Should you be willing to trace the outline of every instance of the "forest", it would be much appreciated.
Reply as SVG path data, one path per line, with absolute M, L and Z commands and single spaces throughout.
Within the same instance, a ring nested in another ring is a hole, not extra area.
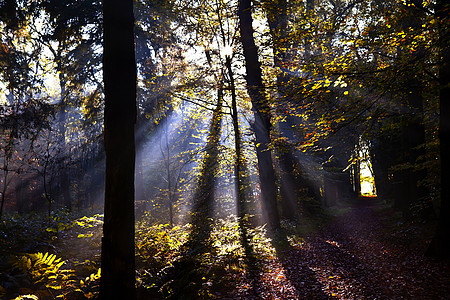
M 103 299 L 449 299 L 450 287 L 450 0 L 104 0 L 0 0 L 0 299 Z

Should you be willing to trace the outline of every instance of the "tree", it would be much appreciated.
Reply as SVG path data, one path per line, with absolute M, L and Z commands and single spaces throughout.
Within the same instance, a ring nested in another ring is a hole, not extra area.
M 136 118 L 136 69 L 135 60 L 133 0 L 105 0 L 103 8 L 104 52 L 103 61 L 103 68 L 105 99 L 104 123 L 105 129 L 106 170 L 104 220 L 102 246 L 100 294 L 100 299 L 132 299 L 136 298 L 135 285 L 134 216 L 134 192 L 135 152 L 134 129 Z
M 440 150 L 441 172 L 441 202 L 439 219 L 435 235 L 427 251 L 426 255 L 435 256 L 441 258 L 446 258 L 450 257 L 450 159 L 449 155 L 450 151 L 450 20 L 449 16 L 450 10 L 450 1 L 446 0 L 437 1 L 436 13 L 439 29 L 439 39 L 440 53 L 439 76 L 440 120 L 439 128 Z
M 273 1 L 264 1 L 263 4 L 267 15 L 268 23 L 272 39 L 273 49 L 274 64 L 277 74 L 276 81 L 278 97 L 277 101 L 279 104 L 280 111 L 289 111 L 283 108 L 282 102 L 289 101 L 288 91 L 289 76 L 285 68 L 288 62 L 287 55 L 288 34 L 287 31 L 288 18 L 287 16 L 288 4 L 286 0 L 275 0 Z M 289 219 L 293 219 L 296 213 L 297 192 L 295 179 L 295 162 L 290 145 L 292 138 L 290 127 L 292 117 L 287 115 L 288 122 L 279 122 L 277 126 L 284 141 L 286 142 L 283 150 L 278 147 L 279 163 L 279 174 L 282 216 Z
M 266 216 L 270 226 L 275 229 L 280 227 L 280 223 L 277 202 L 277 190 L 275 173 L 272 158 L 272 152 L 269 147 L 270 142 L 271 124 L 270 109 L 266 99 L 260 63 L 258 57 L 258 50 L 254 40 L 252 22 L 251 0 L 240 0 L 238 9 L 240 36 L 244 54 L 245 62 L 247 87 L 248 93 L 251 99 L 254 116 L 254 121 L 252 126 L 256 139 L 256 148 L 258 164 L 261 194 L 261 198 Z
M 49 58 L 54 65 L 54 71 L 58 72 L 59 90 L 59 97 L 57 115 L 59 143 L 65 157 L 61 162 L 60 172 L 58 179 L 60 184 L 65 208 L 72 210 L 71 179 L 67 166 L 70 162 L 70 156 L 68 143 L 70 134 L 68 127 L 70 119 L 73 115 L 72 108 L 81 104 L 79 91 L 84 89 L 87 83 L 96 84 L 95 76 L 99 73 L 98 69 L 100 64 L 99 56 L 94 50 L 100 43 L 98 24 L 99 3 L 95 0 L 71 1 L 62 1 L 46 0 L 39 3 L 36 16 L 46 21 L 39 29 L 34 28 L 36 38 L 50 53 Z M 89 99 L 95 97 L 85 97 Z

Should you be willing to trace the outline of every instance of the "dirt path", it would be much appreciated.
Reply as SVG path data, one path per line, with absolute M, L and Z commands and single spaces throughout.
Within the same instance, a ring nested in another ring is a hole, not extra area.
M 374 206 L 365 203 L 334 219 L 317 233 L 309 237 L 300 245 L 278 251 L 278 259 L 274 259 L 268 269 L 260 273 L 258 278 L 243 284 L 233 298 L 258 299 L 450 299 L 450 263 L 437 262 L 422 255 L 425 243 L 407 243 L 398 236 L 389 233 L 379 213 L 374 212 Z

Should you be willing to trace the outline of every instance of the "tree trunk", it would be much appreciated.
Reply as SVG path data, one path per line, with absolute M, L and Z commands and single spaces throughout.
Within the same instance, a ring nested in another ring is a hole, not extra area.
M 402 128 L 400 153 L 404 153 L 401 163 L 409 163 L 412 167 L 401 171 L 399 175 L 401 179 L 398 197 L 396 197 L 397 206 L 402 212 L 405 217 L 410 217 L 411 213 L 410 208 L 412 204 L 418 205 L 419 201 L 423 205 L 429 195 L 429 192 L 426 187 L 420 184 L 426 177 L 426 170 L 418 171 L 413 168 L 417 163 L 417 159 L 425 154 L 424 147 L 420 148 L 425 142 L 425 127 L 423 123 L 423 91 L 424 85 L 416 74 L 421 70 L 414 65 L 423 61 L 424 48 L 419 48 L 412 54 L 401 48 L 399 50 L 399 58 L 402 60 L 410 60 L 417 63 L 410 63 L 407 68 L 403 70 L 404 81 L 400 84 L 405 87 L 402 97 L 403 102 L 407 104 L 410 110 L 410 115 L 403 121 L 407 124 Z M 412 6 L 405 7 L 405 16 L 401 23 L 402 30 L 406 31 L 412 28 L 421 28 L 423 14 L 419 9 Z
M 101 263 L 102 273 L 100 284 L 100 299 L 136 299 L 135 285 L 134 202 L 135 150 L 134 129 L 136 119 L 136 67 L 135 62 L 133 0 L 105 0 L 103 6 L 103 22 L 104 42 L 103 73 L 105 94 L 104 131 L 106 158 L 105 200 Z
M 441 52 L 441 59 L 439 71 L 440 99 L 440 122 L 439 127 L 440 149 L 441 173 L 441 201 L 440 212 L 437 229 L 434 237 L 428 249 L 426 255 L 433 256 L 440 258 L 450 258 L 450 45 L 450 34 L 449 30 L 450 22 L 450 1 L 446 0 L 441 0 L 437 2 L 437 15 L 440 27 L 439 29 Z
M 275 172 L 273 166 L 271 151 L 269 147 L 270 141 L 271 124 L 269 107 L 265 95 L 261 69 L 258 57 L 258 53 L 253 34 L 251 8 L 251 0 L 240 0 L 238 9 L 239 21 L 239 25 L 245 61 L 247 87 L 248 93 L 251 99 L 255 120 L 252 126 L 256 139 L 256 147 L 260 182 L 261 196 L 264 212 L 270 227 L 275 229 L 280 227 L 278 208 L 277 205 L 277 190 Z
M 169 120 L 167 119 L 165 123 L 165 145 L 167 156 L 166 162 L 167 180 L 168 201 L 169 215 L 169 223 L 170 227 L 173 227 L 173 199 L 172 182 L 171 161 L 171 155 L 169 141 Z
M 64 206 L 70 211 L 72 210 L 72 204 L 70 190 L 70 185 L 68 173 L 67 168 L 67 160 L 69 156 L 67 153 L 66 144 L 66 133 L 67 111 L 68 106 L 66 102 L 67 93 L 66 90 L 66 82 L 63 77 L 64 77 L 62 71 L 59 76 L 59 80 L 61 92 L 60 104 L 59 125 L 59 145 L 62 149 L 62 159 L 59 172 L 60 172 L 59 178 L 61 186 L 63 197 Z M 59 67 L 60 71 L 63 67 Z
M 371 146 L 370 152 L 371 154 L 371 160 L 374 174 L 377 193 L 377 196 L 387 203 L 388 201 L 391 202 L 396 198 L 395 192 L 398 188 L 397 179 L 398 175 L 388 169 L 394 166 L 398 161 L 399 150 L 400 146 L 397 137 L 396 138 L 397 133 L 390 130 L 386 131 L 382 129 L 383 125 L 379 121 L 376 137 L 370 142 Z
M 356 157 L 354 164 L 352 166 L 352 175 L 353 191 L 356 198 L 361 195 L 361 187 L 360 168 L 360 162 L 361 164 L 359 157 L 359 148 L 358 148 L 355 155 Z
M 273 46 L 274 65 L 277 70 L 277 85 L 278 97 L 281 103 L 287 100 L 287 95 L 289 76 L 285 71 L 285 65 L 287 62 L 287 45 L 288 40 L 286 36 L 287 22 L 287 0 L 269 0 L 264 2 L 265 9 L 272 38 Z M 277 123 L 281 135 L 288 140 L 288 144 L 282 149 L 278 149 L 280 171 L 279 173 L 280 183 L 281 207 L 282 217 L 293 220 L 296 214 L 297 190 L 295 186 L 296 179 L 294 167 L 295 162 L 291 152 L 292 150 L 289 143 L 292 135 L 289 127 L 290 123 Z M 282 109 L 283 112 L 287 109 Z
M 245 196 L 243 180 L 244 173 L 243 164 L 244 163 L 242 155 L 241 144 L 241 136 L 238 119 L 237 99 L 236 94 L 236 90 L 234 78 L 234 74 L 232 68 L 231 61 L 231 57 L 227 55 L 226 60 L 226 66 L 228 74 L 228 78 L 230 86 L 232 102 L 232 120 L 234 132 L 234 139 L 236 156 L 234 168 L 234 174 L 236 189 L 236 203 L 237 215 L 240 219 L 244 218 L 246 213 L 245 200 Z

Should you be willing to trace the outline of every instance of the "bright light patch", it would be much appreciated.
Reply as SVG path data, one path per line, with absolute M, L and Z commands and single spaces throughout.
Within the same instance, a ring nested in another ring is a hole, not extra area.
M 373 173 L 372 165 L 370 157 L 369 148 L 366 142 L 362 142 L 360 152 L 360 182 L 361 194 L 364 196 L 375 196 L 376 194 L 375 181 Z
M 226 46 L 221 49 L 221 54 L 223 57 L 232 56 L 233 52 L 233 48 L 230 46 Z
M 4 82 L 0 82 L 0 105 L 4 105 L 7 104 L 7 100 L 5 92 L 6 88 L 6 86 L 2 83 Z

